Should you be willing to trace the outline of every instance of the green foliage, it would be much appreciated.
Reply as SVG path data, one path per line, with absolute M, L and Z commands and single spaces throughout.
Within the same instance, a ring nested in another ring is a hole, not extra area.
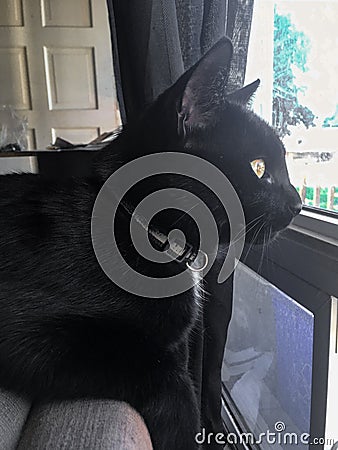
M 295 81 L 295 76 L 293 72 L 293 67 L 296 67 L 303 72 L 307 72 L 307 56 L 311 46 L 309 38 L 302 32 L 298 31 L 292 22 L 290 16 L 278 14 L 275 6 L 274 17 L 274 54 L 273 71 L 274 75 L 273 86 L 273 122 L 282 137 L 290 134 L 289 125 L 294 126 L 302 122 L 307 128 L 314 125 L 313 121 L 315 117 L 311 110 L 307 107 L 299 104 L 298 99 L 298 93 L 307 89 L 303 86 L 296 86 Z
M 335 113 L 331 116 L 324 119 L 322 127 L 338 127 L 338 105 L 336 105 L 336 109 Z
M 328 209 L 329 207 L 329 190 L 326 186 L 326 188 L 321 188 L 320 191 L 320 200 L 319 207 L 324 209 Z M 315 206 L 314 203 L 314 199 L 315 189 L 312 187 L 306 187 L 305 196 L 305 204 L 309 206 Z M 338 187 L 335 187 L 334 193 L 335 191 L 333 202 L 333 209 L 334 211 L 338 211 Z M 300 187 L 296 187 L 297 192 L 300 194 Z

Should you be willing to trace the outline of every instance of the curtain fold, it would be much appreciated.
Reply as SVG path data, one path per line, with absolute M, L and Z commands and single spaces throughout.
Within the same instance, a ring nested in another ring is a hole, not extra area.
M 116 84 L 122 122 L 125 123 L 141 113 L 159 94 L 171 85 L 225 34 L 232 40 L 234 47 L 234 54 L 230 70 L 228 85 L 229 92 L 243 86 L 253 7 L 253 0 L 107 0 L 110 20 Z M 201 411 L 202 426 L 209 432 L 218 433 L 224 431 L 221 416 L 221 382 L 220 375 L 224 348 L 232 307 L 232 276 L 220 286 L 214 281 L 206 279 L 210 300 L 206 303 L 192 334 L 193 338 L 190 347 L 190 371 L 193 376 Z M 207 446 L 209 450 L 220 447 L 211 444 Z
M 226 34 L 231 38 L 234 48 L 234 52 L 229 74 L 227 90 L 231 92 L 243 86 L 245 77 L 249 39 L 250 35 L 254 0 L 228 0 L 228 6 L 226 28 Z
M 140 113 L 162 92 L 172 84 L 224 35 L 228 36 L 234 43 L 234 56 L 229 79 L 229 90 L 233 90 L 243 85 L 253 6 L 253 0 L 107 0 L 111 28 L 116 84 L 122 119 L 124 123 Z

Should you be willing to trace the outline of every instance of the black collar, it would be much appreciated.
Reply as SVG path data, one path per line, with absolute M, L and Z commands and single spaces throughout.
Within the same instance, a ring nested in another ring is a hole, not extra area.
M 160 251 L 165 252 L 174 260 L 178 263 L 187 265 L 186 266 L 191 270 L 195 272 L 201 272 L 208 266 L 208 255 L 203 251 L 194 249 L 192 245 L 187 242 L 184 243 L 177 239 L 169 241 L 168 235 L 153 227 L 149 228 L 144 217 L 136 214 L 133 214 L 134 210 L 130 205 L 125 202 L 121 202 L 122 206 L 129 216 L 133 216 L 136 222 L 150 235 L 155 246 Z

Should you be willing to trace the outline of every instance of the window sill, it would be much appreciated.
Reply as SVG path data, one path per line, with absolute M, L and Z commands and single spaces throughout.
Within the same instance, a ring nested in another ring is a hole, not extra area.
M 306 283 L 315 287 L 321 291 L 331 296 L 338 297 L 338 218 L 328 216 L 312 211 L 304 210 L 300 215 L 296 217 L 292 224 L 278 236 L 276 240 L 270 244 L 265 252 L 265 264 L 268 268 L 268 272 L 272 274 L 273 270 L 269 268 L 269 261 L 277 267 L 290 273 L 302 280 Z M 261 260 L 262 249 L 252 249 L 246 261 L 250 267 L 256 270 L 257 261 Z M 277 286 L 293 297 L 292 290 L 289 293 L 286 286 Z
M 314 209 L 306 208 L 302 210 L 300 215 L 295 218 L 293 222 L 289 227 L 289 229 L 302 233 L 314 239 L 320 240 L 332 245 L 338 247 L 338 216 L 333 213 L 329 214 L 324 211 L 323 213 Z

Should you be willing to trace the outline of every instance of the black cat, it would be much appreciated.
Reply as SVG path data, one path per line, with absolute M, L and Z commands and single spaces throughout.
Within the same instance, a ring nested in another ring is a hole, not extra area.
M 119 288 L 103 272 L 94 254 L 91 237 L 91 214 L 96 197 L 106 179 L 123 164 L 145 154 L 169 151 L 183 152 L 201 157 L 218 167 L 230 180 L 242 203 L 247 223 L 253 226 L 246 239 L 262 242 L 267 235 L 272 236 L 285 227 L 300 210 L 300 198 L 290 183 L 285 163 L 283 145 L 270 127 L 245 107 L 258 86 L 256 82 L 230 95 L 225 94 L 226 82 L 232 51 L 230 40 L 222 39 L 191 69 L 149 107 L 142 118 L 126 126 L 117 139 L 98 155 L 91 178 L 50 181 L 39 175 L 12 175 L 0 177 L 1 196 L 0 237 L 1 261 L 0 284 L 0 386 L 38 400 L 87 397 L 113 398 L 127 401 L 141 413 L 149 428 L 155 449 L 176 450 L 197 448 L 194 438 L 199 429 L 199 411 L 188 366 L 190 332 L 198 315 L 202 293 L 195 289 L 170 297 L 158 299 L 138 297 Z M 220 248 L 228 247 L 229 239 L 227 216 L 213 193 L 197 181 L 173 174 L 153 176 L 129 191 L 124 204 L 118 208 L 115 225 L 116 239 L 126 260 L 144 274 L 155 276 L 171 276 L 181 270 L 181 264 L 174 262 L 163 265 L 148 263 L 130 246 L 129 225 L 131 212 L 143 197 L 164 187 L 172 186 L 193 192 L 205 201 L 213 212 L 220 229 Z M 173 228 L 181 228 L 194 249 L 199 243 L 198 231 L 187 214 L 171 210 L 158 214 L 150 224 L 165 236 Z M 224 256 L 221 250 L 217 255 L 216 267 Z M 209 277 L 217 277 L 212 268 Z

